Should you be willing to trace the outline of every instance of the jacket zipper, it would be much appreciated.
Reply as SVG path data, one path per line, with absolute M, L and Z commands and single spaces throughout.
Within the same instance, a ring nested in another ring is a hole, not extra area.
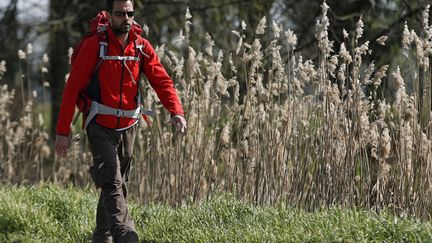
M 123 100 L 122 93 L 124 77 L 125 62 L 123 60 L 122 62 L 122 70 L 120 84 L 120 99 L 119 108 L 117 109 L 122 109 L 122 102 Z M 116 125 L 117 129 L 118 129 L 120 125 L 120 121 L 121 117 L 117 117 L 117 127 Z M 122 51 L 123 57 L 125 54 L 124 49 L 122 46 Z

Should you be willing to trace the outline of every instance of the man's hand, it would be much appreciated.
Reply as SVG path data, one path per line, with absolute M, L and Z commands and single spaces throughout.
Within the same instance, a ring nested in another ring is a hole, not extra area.
M 55 147 L 56 153 L 59 157 L 63 157 L 66 156 L 68 150 L 70 145 L 70 138 L 67 136 L 58 135 L 56 136 Z
M 184 133 L 187 128 L 187 123 L 183 116 L 179 115 L 174 115 L 176 116 L 171 117 L 171 122 L 176 128 L 178 130 L 182 133 Z

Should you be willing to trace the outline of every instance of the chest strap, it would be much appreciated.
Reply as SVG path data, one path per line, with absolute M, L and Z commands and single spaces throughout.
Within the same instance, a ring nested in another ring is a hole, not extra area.
M 100 59 L 105 60 L 124 61 L 138 61 L 141 59 L 137 56 L 108 56 L 106 55 L 108 46 L 108 42 L 106 41 L 100 41 L 99 46 L 100 44 L 99 55 Z M 149 57 L 149 56 L 142 51 L 143 45 L 140 45 L 136 47 L 144 56 Z
M 104 60 L 108 60 L 123 61 L 139 61 L 139 57 L 131 56 L 102 56 L 104 57 L 100 57 Z
M 93 100 L 88 114 L 85 121 L 84 128 L 85 129 L 96 115 L 100 114 L 103 115 L 112 115 L 118 117 L 125 117 L 129 118 L 138 119 L 140 115 L 146 115 L 150 116 L 154 115 L 154 111 L 148 109 L 144 109 L 142 105 L 139 105 L 138 108 L 132 110 L 128 110 L 116 109 L 99 103 Z

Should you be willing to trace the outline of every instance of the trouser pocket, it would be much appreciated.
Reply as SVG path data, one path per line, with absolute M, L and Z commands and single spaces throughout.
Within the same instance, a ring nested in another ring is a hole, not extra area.
M 105 184 L 110 183 L 115 181 L 116 170 L 115 166 L 112 165 L 108 163 L 102 162 L 97 162 L 92 166 L 91 166 L 89 170 L 91 177 L 97 188 L 101 187 Z
M 110 129 L 105 128 L 95 123 L 91 123 L 87 128 L 87 134 L 91 149 L 93 157 L 93 164 L 89 170 L 91 177 L 96 186 L 97 187 L 101 187 L 106 184 L 115 185 L 119 185 L 121 182 L 120 167 L 117 156 L 117 148 L 118 144 L 119 136 L 116 132 Z

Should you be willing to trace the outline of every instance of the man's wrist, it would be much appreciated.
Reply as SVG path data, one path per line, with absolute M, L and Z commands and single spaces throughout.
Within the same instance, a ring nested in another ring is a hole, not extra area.
M 57 132 L 56 135 L 59 136 L 68 137 L 71 135 L 69 134 L 62 134 Z
M 184 114 L 182 113 L 171 113 L 171 117 L 174 117 L 178 115 L 179 116 L 184 117 Z

